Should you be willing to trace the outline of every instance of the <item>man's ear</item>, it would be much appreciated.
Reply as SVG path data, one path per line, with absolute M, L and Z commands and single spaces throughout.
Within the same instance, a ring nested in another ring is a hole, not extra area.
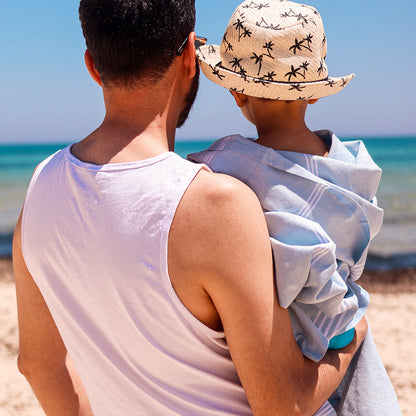
M 191 79 L 195 76 L 197 71 L 196 67 L 197 65 L 197 61 L 195 45 L 196 36 L 195 32 L 191 32 L 188 37 L 188 41 L 182 55 L 183 59 L 183 61 L 187 69 L 190 80 Z
M 319 101 L 319 97 L 318 99 L 312 99 L 308 101 L 308 104 L 314 104 Z
M 84 58 L 86 66 L 90 75 L 96 83 L 102 87 L 103 86 L 101 78 L 97 71 L 89 50 L 87 49 L 84 55 Z
M 247 101 L 247 96 L 241 93 L 240 93 L 230 90 L 230 92 L 233 96 L 238 107 L 243 108 Z

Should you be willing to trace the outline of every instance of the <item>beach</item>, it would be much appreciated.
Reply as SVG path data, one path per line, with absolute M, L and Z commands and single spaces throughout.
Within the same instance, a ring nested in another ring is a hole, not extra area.
M 361 279 L 361 285 L 371 293 L 371 305 L 367 315 L 379 352 L 389 374 L 398 396 L 401 408 L 404 416 L 414 416 L 416 411 L 416 355 L 414 351 L 416 344 L 416 326 L 414 322 L 416 318 L 416 268 L 383 271 L 366 271 Z M 17 371 L 16 360 L 18 349 L 17 315 L 13 272 L 10 259 L 0 259 L 0 416 L 40 416 L 44 415 L 24 377 Z

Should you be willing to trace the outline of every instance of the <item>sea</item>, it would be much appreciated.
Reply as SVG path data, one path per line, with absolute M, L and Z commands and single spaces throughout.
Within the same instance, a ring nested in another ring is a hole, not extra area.
M 375 161 L 383 170 L 382 178 L 377 196 L 379 205 L 384 209 L 384 221 L 382 229 L 371 245 L 367 265 L 367 269 L 388 269 L 416 267 L 416 137 L 387 137 L 383 138 L 361 138 Z M 11 255 L 13 231 L 23 203 L 27 187 L 34 169 L 38 163 L 49 155 L 66 146 L 66 143 L 58 144 L 6 144 L 0 145 L 0 256 L 6 257 Z M 194 140 L 196 141 L 180 141 L 176 143 L 175 152 L 184 157 L 189 153 L 204 149 L 210 145 L 212 141 Z

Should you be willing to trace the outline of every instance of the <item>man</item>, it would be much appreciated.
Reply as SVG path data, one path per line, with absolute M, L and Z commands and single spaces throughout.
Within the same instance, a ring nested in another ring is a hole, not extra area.
M 266 224 L 258 200 L 246 186 L 233 178 L 212 173 L 203 166 L 189 163 L 173 153 L 176 127 L 184 122 L 191 107 L 198 85 L 194 29 L 195 9 L 193 0 L 146 1 L 142 0 L 81 0 L 80 17 L 87 45 L 85 61 L 92 78 L 103 88 L 106 113 L 103 123 L 85 139 L 51 156 L 36 169 L 15 234 L 14 260 L 19 316 L 20 345 L 19 366 L 48 415 L 266 415 L 313 414 L 326 400 L 341 380 L 366 331 L 366 321 L 359 323 L 354 341 L 346 349 L 329 353 L 318 365 L 304 358 L 295 341 L 287 311 L 279 307 L 274 286 L 272 259 Z

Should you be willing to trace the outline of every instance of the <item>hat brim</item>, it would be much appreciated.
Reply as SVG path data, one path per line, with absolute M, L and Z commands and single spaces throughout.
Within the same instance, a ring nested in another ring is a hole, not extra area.
M 323 80 L 308 82 L 286 82 L 270 81 L 252 77 L 238 73 L 223 67 L 221 64 L 220 47 L 216 45 L 205 45 L 197 49 L 197 54 L 201 69 L 206 77 L 213 82 L 225 88 L 246 94 L 255 97 L 280 100 L 307 100 L 321 98 L 335 94 L 339 92 L 354 78 L 355 74 L 351 74 L 343 77 L 329 77 Z

